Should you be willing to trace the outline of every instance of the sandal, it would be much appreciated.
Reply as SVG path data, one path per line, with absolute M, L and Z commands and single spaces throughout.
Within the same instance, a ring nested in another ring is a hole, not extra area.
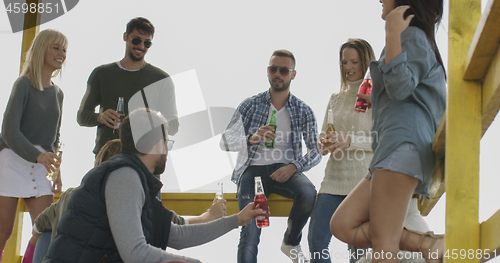
M 431 231 L 427 232 L 421 232 L 404 228 L 408 231 L 405 238 L 403 245 L 402 250 L 407 250 L 407 245 L 411 233 L 421 236 L 416 249 L 417 252 L 421 252 L 426 262 L 426 263 L 439 262 L 443 262 L 443 258 L 442 254 L 440 259 L 439 256 L 439 249 L 435 250 L 437 251 L 433 251 L 434 246 L 438 240 L 439 239 L 444 239 L 444 235 L 439 235 L 433 234 L 435 233 Z M 432 239 L 432 241 L 428 249 L 428 253 L 424 253 L 421 248 L 422 245 L 426 237 L 428 237 Z M 432 258 L 434 253 L 437 253 L 438 256 L 436 258 Z
M 372 246 L 372 245 L 370 240 L 362 227 L 362 225 L 361 225 L 357 228 L 356 229 L 354 238 L 353 243 L 353 244 L 351 245 L 356 246 L 356 238 L 359 230 L 361 229 L 361 231 L 364 236 L 369 243 L 371 248 Z

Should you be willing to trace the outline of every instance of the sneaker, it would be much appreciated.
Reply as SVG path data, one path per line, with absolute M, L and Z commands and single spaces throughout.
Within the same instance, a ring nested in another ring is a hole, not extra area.
M 302 251 L 300 244 L 295 246 L 287 245 L 283 242 L 282 241 L 281 250 L 282 252 L 291 259 L 293 263 L 310 263 L 310 260 Z

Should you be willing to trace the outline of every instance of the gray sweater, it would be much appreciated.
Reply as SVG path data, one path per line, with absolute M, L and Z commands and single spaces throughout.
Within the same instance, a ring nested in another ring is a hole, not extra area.
M 176 255 L 165 251 L 159 248 L 147 244 L 143 232 L 140 219 L 142 210 L 145 200 L 145 194 L 138 175 L 136 171 L 128 167 L 124 167 L 111 172 L 106 183 L 105 195 L 108 219 L 115 243 L 118 249 L 120 256 L 124 262 L 139 262 L 143 263 L 152 262 L 159 262 L 176 259 L 184 260 L 190 263 L 199 263 L 199 260 Z M 212 221 L 208 223 L 188 225 L 179 225 L 172 223 L 169 236 L 168 246 L 177 249 L 181 249 L 195 246 L 209 242 L 230 231 L 238 227 L 238 221 L 237 214 Z
M 37 90 L 30 84 L 30 80 L 24 76 L 20 76 L 14 84 L 4 115 L 0 137 L 0 151 L 5 148 L 10 148 L 19 156 L 30 162 L 36 163 L 38 157 L 41 152 L 33 145 L 39 145 L 47 151 L 54 152 L 54 147 L 58 144 L 60 132 L 63 99 L 64 95 L 61 89 L 56 85 L 46 88 L 42 91 Z

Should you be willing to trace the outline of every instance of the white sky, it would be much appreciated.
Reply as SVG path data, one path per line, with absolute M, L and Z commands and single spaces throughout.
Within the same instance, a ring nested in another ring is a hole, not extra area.
M 77 186 L 83 176 L 93 165 L 93 149 L 96 129 L 80 127 L 76 122 L 76 113 L 86 87 L 86 81 L 92 69 L 99 65 L 120 60 L 124 54 L 123 32 L 129 19 L 139 16 L 147 17 L 156 27 L 154 42 L 146 57 L 147 61 L 173 75 L 195 70 L 199 85 L 177 86 L 177 102 L 181 116 L 211 107 L 236 107 L 245 98 L 263 91 L 269 87 L 266 74 L 267 63 L 272 52 L 277 49 L 288 49 L 295 54 L 297 61 L 297 76 L 291 86 L 291 91 L 313 108 L 320 127 L 330 93 L 339 91 L 338 51 L 341 44 L 352 37 L 365 38 L 373 47 L 378 58 L 384 44 L 384 21 L 380 19 L 381 5 L 376 0 L 320 1 L 277 0 L 273 1 L 171 1 L 87 0 L 79 2 L 72 11 L 40 27 L 58 29 L 68 37 L 70 43 L 63 77 L 54 81 L 64 90 L 65 96 L 61 140 L 66 143 L 62 166 L 64 189 Z M 182 181 L 204 179 L 203 184 L 194 186 L 196 192 L 215 192 L 218 181 L 224 182 L 225 192 L 236 192 L 236 186 L 229 181 L 230 163 L 216 146 L 219 136 L 212 139 L 169 155 L 169 169 L 175 169 L 177 178 L 166 173 L 162 177 L 165 191 L 179 191 Z M 500 130 L 499 123 L 494 123 L 483 139 L 481 145 L 481 168 L 480 221 L 484 221 L 500 208 L 497 188 L 498 182 L 494 156 L 499 140 L 491 135 Z M 6 13 L 0 11 L 0 50 L 4 51 L 0 82 L 0 109 L 5 109 L 12 85 L 18 76 L 21 33 L 12 34 Z M 235 230 L 215 241 L 199 247 L 173 252 L 201 259 L 204 263 L 221 262 L 235 262 L 239 230 Z M 286 262 L 286 258 L 279 250 L 287 219 L 272 217 L 270 228 L 263 230 L 259 255 L 260 262 Z M 444 232 L 444 196 L 426 220 L 432 229 L 440 233 Z M 447 62 L 447 33 L 448 23 L 446 15 L 437 37 L 443 60 Z M 327 159 L 306 174 L 319 190 Z M 331 251 L 342 253 L 347 246 L 332 238 Z M 199 160 L 208 156 L 219 158 L 209 166 L 201 165 Z M 307 224 L 303 231 L 302 247 L 307 250 Z M 29 220 L 25 220 L 25 227 L 29 226 Z M 204 168 L 197 171 L 194 166 Z M 497 258 L 491 262 L 500 262 Z

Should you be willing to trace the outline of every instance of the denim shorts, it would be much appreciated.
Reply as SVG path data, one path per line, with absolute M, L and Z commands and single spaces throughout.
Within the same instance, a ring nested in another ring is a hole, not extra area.
M 417 147 L 412 143 L 405 142 L 401 144 L 390 154 L 385 158 L 380 161 L 373 166 L 373 169 L 382 169 L 400 173 L 408 175 L 423 181 L 423 175 L 419 153 Z M 371 180 L 371 174 L 366 178 Z

